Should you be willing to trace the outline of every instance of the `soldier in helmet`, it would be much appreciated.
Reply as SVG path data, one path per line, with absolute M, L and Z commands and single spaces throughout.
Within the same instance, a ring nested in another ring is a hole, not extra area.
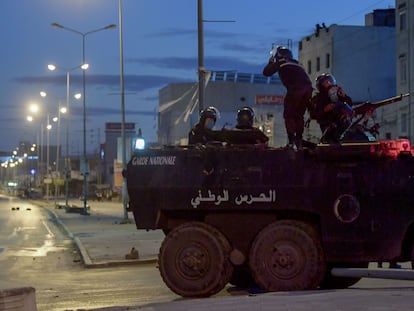
M 250 107 L 246 106 L 239 109 L 237 113 L 237 123 L 235 127 L 236 130 L 242 130 L 243 132 L 242 139 L 232 142 L 239 144 L 266 144 L 269 139 L 261 130 L 253 126 L 254 120 L 254 110 Z
M 316 84 L 317 92 L 312 99 L 312 105 L 314 109 L 312 118 L 315 118 L 319 124 L 322 132 L 322 136 L 321 141 L 328 142 L 338 142 L 341 134 L 350 126 L 352 117 L 352 99 L 344 91 L 342 87 L 338 86 L 335 77 L 328 73 L 320 74 L 316 79 Z
M 191 130 L 189 134 L 188 140 L 189 144 L 205 143 L 216 140 L 216 136 L 212 130 L 215 124 L 219 114 L 218 110 L 214 107 L 211 106 L 205 109 L 200 112 L 200 117 L 199 121 Z
M 292 53 L 287 47 L 279 46 L 272 50 L 272 55 L 268 63 L 263 70 L 263 74 L 266 76 L 271 76 L 277 72 L 278 72 L 281 81 L 287 90 L 284 101 L 284 115 L 285 123 L 288 139 L 288 146 L 293 148 L 302 149 L 302 137 L 304 129 L 304 114 L 309 104 L 313 90 L 311 81 L 304 69 L 298 62 L 297 60 L 293 59 Z
M 238 110 L 237 115 L 237 123 L 235 127 L 235 128 L 240 129 L 253 129 L 254 116 L 254 112 L 252 108 L 247 106 Z

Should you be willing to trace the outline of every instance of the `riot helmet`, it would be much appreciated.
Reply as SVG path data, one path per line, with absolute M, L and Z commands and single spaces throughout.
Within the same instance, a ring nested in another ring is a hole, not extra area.
M 200 115 L 200 124 L 201 124 L 207 128 L 212 129 L 214 126 L 216 122 L 217 118 L 219 118 L 219 113 L 218 109 L 212 106 L 208 107 L 208 108 L 201 110 Z
M 284 59 L 289 60 L 293 59 L 293 55 L 291 51 L 286 47 L 282 46 L 278 46 L 276 50 L 275 57 L 278 60 Z
M 253 125 L 254 113 L 253 108 L 245 106 L 247 107 L 240 108 L 237 113 L 237 128 L 251 128 Z
M 332 86 L 336 86 L 337 84 L 336 80 L 334 76 L 328 73 L 326 73 L 319 75 L 316 79 L 316 88 L 317 88 L 319 92 L 328 92 L 328 91 Z

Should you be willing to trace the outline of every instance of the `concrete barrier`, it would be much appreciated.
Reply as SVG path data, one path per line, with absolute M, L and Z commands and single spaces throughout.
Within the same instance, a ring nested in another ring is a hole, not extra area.
M 37 311 L 36 301 L 35 294 L 35 289 L 31 287 L 21 287 L 23 288 L 18 288 L 0 289 L 0 310 L 5 311 Z

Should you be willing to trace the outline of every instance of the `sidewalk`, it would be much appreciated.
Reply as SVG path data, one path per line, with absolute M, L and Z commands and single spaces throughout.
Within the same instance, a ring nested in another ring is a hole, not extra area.
M 128 217 L 126 222 L 122 203 L 116 202 L 102 202 L 92 201 L 88 202 L 89 207 L 89 215 L 83 215 L 78 212 L 83 206 L 83 202 L 79 200 L 71 200 L 68 205 L 78 207 L 65 210 L 65 201 L 58 201 L 58 207 L 55 207 L 55 201 L 42 201 L 39 205 L 47 209 L 63 229 L 74 241 L 81 254 L 85 267 L 90 268 L 120 265 L 124 265 L 156 262 L 161 243 L 164 238 L 164 233 L 160 230 L 137 230 L 135 224 L 132 214 L 128 212 Z M 131 252 L 133 248 L 139 253 Z

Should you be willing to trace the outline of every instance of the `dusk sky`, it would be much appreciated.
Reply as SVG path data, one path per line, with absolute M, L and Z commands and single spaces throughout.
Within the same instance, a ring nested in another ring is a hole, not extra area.
M 118 28 L 87 34 L 85 43 L 86 61 L 90 67 L 86 73 L 87 138 L 88 152 L 97 149 L 99 143 L 104 142 L 104 122 L 121 122 L 118 0 L 0 0 L 0 20 L 2 49 L 0 60 L 0 129 L 3 134 L 0 143 L 0 151 L 11 151 L 22 141 L 36 142 L 42 124 L 46 123 L 47 114 L 56 115 L 59 103 L 66 105 L 66 70 L 79 66 L 82 62 L 82 36 L 63 29 L 53 28 L 50 24 L 55 22 L 84 33 L 115 23 Z M 294 56 L 297 56 L 297 43 L 304 37 L 313 33 L 317 23 L 348 25 L 364 25 L 364 15 L 376 9 L 395 8 L 394 0 L 315 1 L 301 0 L 282 1 L 268 0 L 204 0 L 204 19 L 210 21 L 227 20 L 236 22 L 204 22 L 205 66 L 207 70 L 235 70 L 239 72 L 261 73 L 263 66 L 267 62 L 272 44 L 285 44 L 292 39 Z M 158 97 L 158 90 L 169 83 L 197 81 L 197 0 L 123 0 L 123 36 L 126 121 L 136 123 L 148 141 L 156 141 Z M 71 100 L 70 154 L 82 153 L 82 101 Z M 70 95 L 82 91 L 82 74 L 80 68 L 70 72 Z M 29 104 L 35 102 L 42 106 L 41 115 L 31 123 L 26 121 Z M 51 62 L 61 68 L 53 72 L 46 68 Z M 56 130 L 52 130 L 51 144 L 56 144 Z M 62 140 L 65 136 L 65 119 L 62 117 Z M 41 90 L 51 95 L 44 99 L 39 96 Z

